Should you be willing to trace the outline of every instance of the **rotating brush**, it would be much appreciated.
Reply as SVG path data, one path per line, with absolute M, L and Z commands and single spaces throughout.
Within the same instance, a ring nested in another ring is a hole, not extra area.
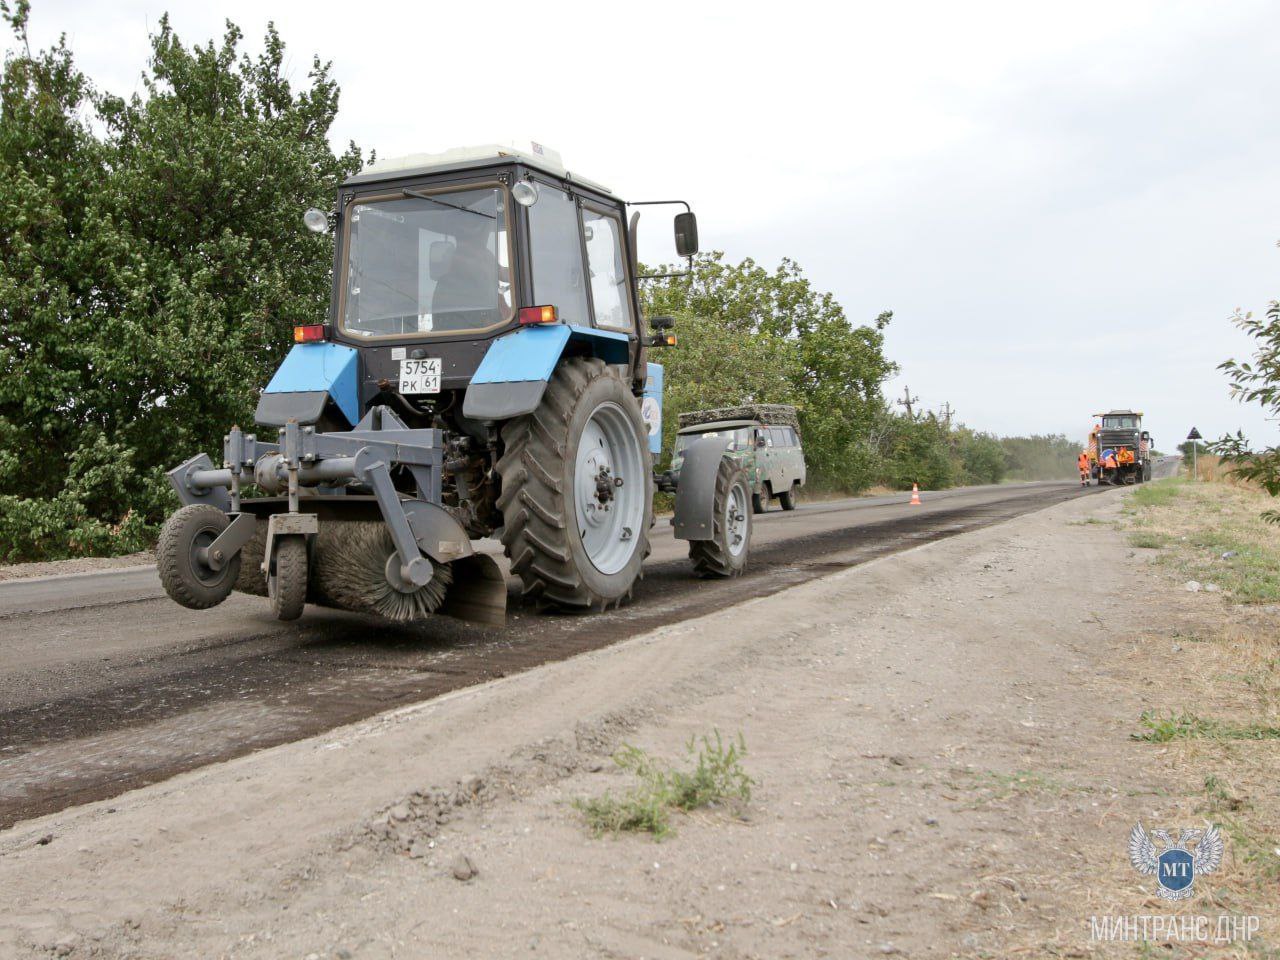
M 406 591 L 388 579 L 388 561 L 396 551 L 390 533 L 380 521 L 329 520 L 321 523 L 312 554 L 311 597 L 317 603 L 357 612 L 374 614 L 394 621 L 405 622 L 424 618 L 440 608 L 453 577 L 450 565 L 434 563 L 433 579 L 421 587 Z

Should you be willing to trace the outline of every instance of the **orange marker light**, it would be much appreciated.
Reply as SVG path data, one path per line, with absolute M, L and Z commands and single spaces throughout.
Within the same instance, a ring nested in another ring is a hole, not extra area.
M 321 324 L 315 324 L 313 325 L 300 325 L 293 328 L 294 339 L 295 343 L 306 343 L 322 341 L 326 339 L 325 332 L 325 326 Z
M 557 323 L 558 319 L 556 308 L 550 305 L 545 305 L 526 308 L 519 310 L 518 320 L 521 325 L 531 325 Z
M 667 346 L 675 346 L 677 343 L 677 335 L 673 334 L 665 334 L 665 342 Z

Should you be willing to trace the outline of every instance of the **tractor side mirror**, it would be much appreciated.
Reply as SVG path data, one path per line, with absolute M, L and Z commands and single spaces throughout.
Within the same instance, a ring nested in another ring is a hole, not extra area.
M 675 322 L 674 318 L 667 316 L 657 316 L 650 318 L 649 324 L 652 329 L 659 332 L 671 329 L 675 326 Z
M 678 255 L 682 257 L 690 257 L 698 252 L 699 247 L 696 216 L 691 212 L 686 212 L 675 215 L 674 222 L 675 245 Z
M 431 242 L 429 249 L 429 277 L 433 280 L 439 280 L 448 272 L 451 267 L 456 248 L 452 242 L 447 240 Z

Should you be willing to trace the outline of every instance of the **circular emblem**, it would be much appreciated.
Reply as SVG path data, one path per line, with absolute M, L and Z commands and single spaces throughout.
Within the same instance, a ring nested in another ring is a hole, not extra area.
M 657 400 L 652 397 L 643 397 L 641 410 L 642 418 L 646 425 L 648 435 L 652 436 L 658 434 L 661 429 L 661 408 Z

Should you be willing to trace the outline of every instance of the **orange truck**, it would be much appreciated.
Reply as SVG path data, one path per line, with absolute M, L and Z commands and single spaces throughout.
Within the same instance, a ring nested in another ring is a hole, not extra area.
M 1150 434 L 1142 428 L 1142 412 L 1130 410 L 1113 410 L 1093 415 L 1097 421 L 1090 432 L 1087 450 L 1091 466 L 1091 478 L 1100 484 L 1129 485 L 1150 480 L 1152 472 Z

